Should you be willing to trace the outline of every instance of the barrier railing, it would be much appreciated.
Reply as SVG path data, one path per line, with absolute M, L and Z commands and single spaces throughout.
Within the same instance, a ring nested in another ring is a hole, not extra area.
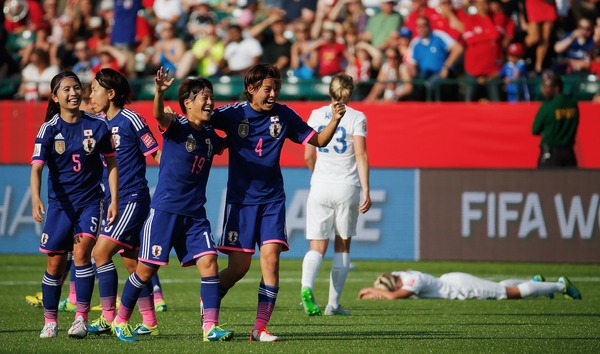
M 455 78 L 451 79 L 440 79 L 433 84 L 427 80 L 419 79 L 412 80 L 413 92 L 404 100 L 411 101 L 438 102 L 442 101 L 453 102 L 465 101 L 465 95 L 467 83 L 464 78 Z M 292 101 L 325 101 L 329 99 L 328 92 L 330 77 L 317 78 L 305 80 L 292 77 L 284 80 L 281 91 L 280 99 Z M 581 101 L 590 101 L 594 95 L 600 93 L 600 81 L 596 75 L 571 75 L 563 77 L 565 92 L 574 96 Z M 241 99 L 244 86 L 242 77 L 226 76 L 212 78 L 215 97 L 217 101 L 235 101 Z M 136 101 L 152 100 L 154 95 L 154 79 L 129 79 Z M 15 99 L 21 80 L 17 79 L 0 79 L 0 99 Z M 542 99 L 539 89 L 541 78 L 533 78 L 523 79 L 518 83 L 525 83 L 529 89 L 531 100 L 538 101 Z M 359 101 L 365 98 L 375 81 L 375 80 L 357 83 L 354 100 Z M 501 94 L 501 101 L 505 101 L 505 85 L 502 80 L 498 79 L 488 83 L 495 86 Z M 171 89 L 166 92 L 166 100 L 177 100 L 177 89 Z M 481 98 L 486 99 L 485 92 Z M 177 82 L 173 86 L 178 87 Z

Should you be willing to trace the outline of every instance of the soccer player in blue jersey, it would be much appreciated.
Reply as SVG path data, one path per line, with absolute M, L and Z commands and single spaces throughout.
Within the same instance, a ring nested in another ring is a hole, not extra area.
M 110 194 L 112 199 L 107 212 L 107 225 L 113 225 L 118 215 L 118 172 L 115 151 L 108 126 L 104 119 L 79 110 L 81 99 L 81 82 L 74 73 L 66 71 L 58 74 L 51 80 L 51 95 L 46 114 L 46 121 L 40 128 L 35 141 L 30 182 L 32 194 L 32 215 L 36 221 L 42 222 L 46 213 L 46 220 L 40 242 L 40 251 L 48 255 L 47 267 L 42 282 L 45 324 L 40 335 L 41 338 L 52 338 L 58 335 L 57 315 L 62 283 L 67 261 L 67 253 L 72 250 L 75 265 L 77 304 L 75 320 L 68 332 L 70 337 L 83 338 L 88 334 L 87 321 L 94 284 L 94 271 L 91 261 L 91 253 L 100 229 L 104 196 L 101 186 L 102 172 L 104 168 L 100 155 L 104 156 L 107 164 Z M 48 165 L 48 210 L 40 198 L 43 165 Z
M 119 217 L 113 225 L 105 225 L 93 250 L 102 310 L 102 316 L 89 324 L 89 333 L 98 334 L 110 332 L 110 326 L 116 314 L 116 301 L 118 282 L 118 275 L 112 257 L 121 250 L 121 257 L 130 274 L 136 269 L 141 229 L 150 209 L 150 194 L 146 177 L 146 156 L 155 155 L 160 151 L 159 146 L 143 117 L 124 107 L 130 102 L 131 90 L 127 80 L 121 73 L 106 67 L 98 72 L 91 84 L 90 105 L 95 113 L 105 113 L 106 117 L 117 153 L 116 157 L 119 168 Z M 150 282 L 142 291 L 139 297 L 138 304 L 143 320 L 134 330 L 134 333 L 158 335 L 158 329 L 152 294 L 152 285 Z M 110 194 L 106 193 L 106 202 L 110 201 Z
M 285 196 L 279 158 L 284 141 L 288 139 L 296 143 L 323 147 L 329 143 L 345 112 L 345 105 L 340 102 L 333 103 L 333 117 L 323 130 L 317 132 L 309 126 L 289 107 L 276 103 L 281 87 L 281 73 L 275 65 L 257 64 L 246 73 L 244 82 L 247 101 L 221 107 L 215 110 L 210 122 L 214 127 L 227 132 L 229 148 L 229 172 L 224 227 L 222 235 L 217 248 L 228 255 L 228 266 L 220 272 L 222 298 L 249 270 L 256 244 L 259 248 L 262 276 L 258 291 L 258 306 L 255 324 L 250 337 L 250 341 L 276 341 L 280 339 L 266 329 L 274 308 L 279 288 L 279 260 L 281 251 L 289 250 L 285 225 Z
M 221 329 L 218 325 L 218 318 L 220 306 L 217 253 L 204 206 L 206 199 L 206 186 L 214 155 L 221 153 L 224 147 L 224 139 L 218 136 L 208 123 L 214 106 L 212 84 L 204 78 L 184 79 L 178 90 L 179 105 L 186 116 L 164 113 L 164 93 L 172 84 L 175 79 L 168 79 L 168 71 L 158 70 L 155 80 L 156 90 L 154 101 L 154 113 L 163 136 L 163 147 L 158 182 L 151 204 L 150 212 L 144 226 L 137 268 L 128 279 L 123 289 L 121 306 L 112 325 L 112 329 L 119 339 L 125 341 L 136 341 L 136 336 L 132 332 L 128 322 L 140 293 L 160 267 L 168 264 L 170 250 L 174 247 L 182 266 L 196 265 L 201 276 L 201 284 L 200 293 L 204 303 L 203 341 L 220 341 L 231 340 L 234 331 Z

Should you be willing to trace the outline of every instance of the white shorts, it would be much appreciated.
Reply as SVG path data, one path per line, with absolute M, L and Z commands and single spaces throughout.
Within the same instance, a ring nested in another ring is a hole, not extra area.
M 344 184 L 314 183 L 311 186 L 307 203 L 307 215 L 306 238 L 309 240 L 326 240 L 338 235 L 344 239 L 347 239 L 356 235 L 356 228 L 359 211 L 358 210 L 360 199 L 360 187 Z
M 439 279 L 445 283 L 451 284 L 450 288 L 452 288 L 451 294 L 446 294 L 450 297 L 448 298 L 465 300 L 466 299 L 507 299 L 506 288 L 502 284 L 479 278 L 466 273 L 454 272 L 453 273 L 443 274 Z

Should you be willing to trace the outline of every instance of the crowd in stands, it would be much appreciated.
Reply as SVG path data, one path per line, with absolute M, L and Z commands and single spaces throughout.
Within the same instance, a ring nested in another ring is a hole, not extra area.
M 321 80 L 339 72 L 345 72 L 352 76 L 358 88 L 355 99 L 371 102 L 383 101 L 426 100 L 427 92 L 436 100 L 497 101 L 525 101 L 535 99 L 535 90 L 531 84 L 546 69 L 567 76 L 596 80 L 600 74 L 600 0 L 404 0 L 396 1 L 358 0 L 5 0 L 0 29 L 0 79 L 19 79 L 20 84 L 11 97 L 28 100 L 46 100 L 50 94 L 47 82 L 59 71 L 69 69 L 77 73 L 83 83 L 89 82 L 100 68 L 108 67 L 118 70 L 131 79 L 152 78 L 161 65 L 179 80 L 190 75 L 217 78 L 225 76 L 242 77 L 249 68 L 260 62 L 276 64 L 289 80 Z

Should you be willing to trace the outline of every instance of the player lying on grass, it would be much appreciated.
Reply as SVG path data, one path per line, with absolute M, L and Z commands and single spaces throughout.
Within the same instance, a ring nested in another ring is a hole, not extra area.
M 380 274 L 375 281 L 372 288 L 363 288 L 357 296 L 361 299 L 383 299 L 387 300 L 411 298 L 460 299 L 518 299 L 546 295 L 551 295 L 556 292 L 563 294 L 566 298 L 580 300 L 581 295 L 578 289 L 569 281 L 567 277 L 561 276 L 557 282 L 546 282 L 543 276 L 539 274 L 528 280 L 511 279 L 500 282 L 495 282 L 479 278 L 466 273 L 455 272 L 444 274 L 438 278 L 423 272 L 409 270 Z

